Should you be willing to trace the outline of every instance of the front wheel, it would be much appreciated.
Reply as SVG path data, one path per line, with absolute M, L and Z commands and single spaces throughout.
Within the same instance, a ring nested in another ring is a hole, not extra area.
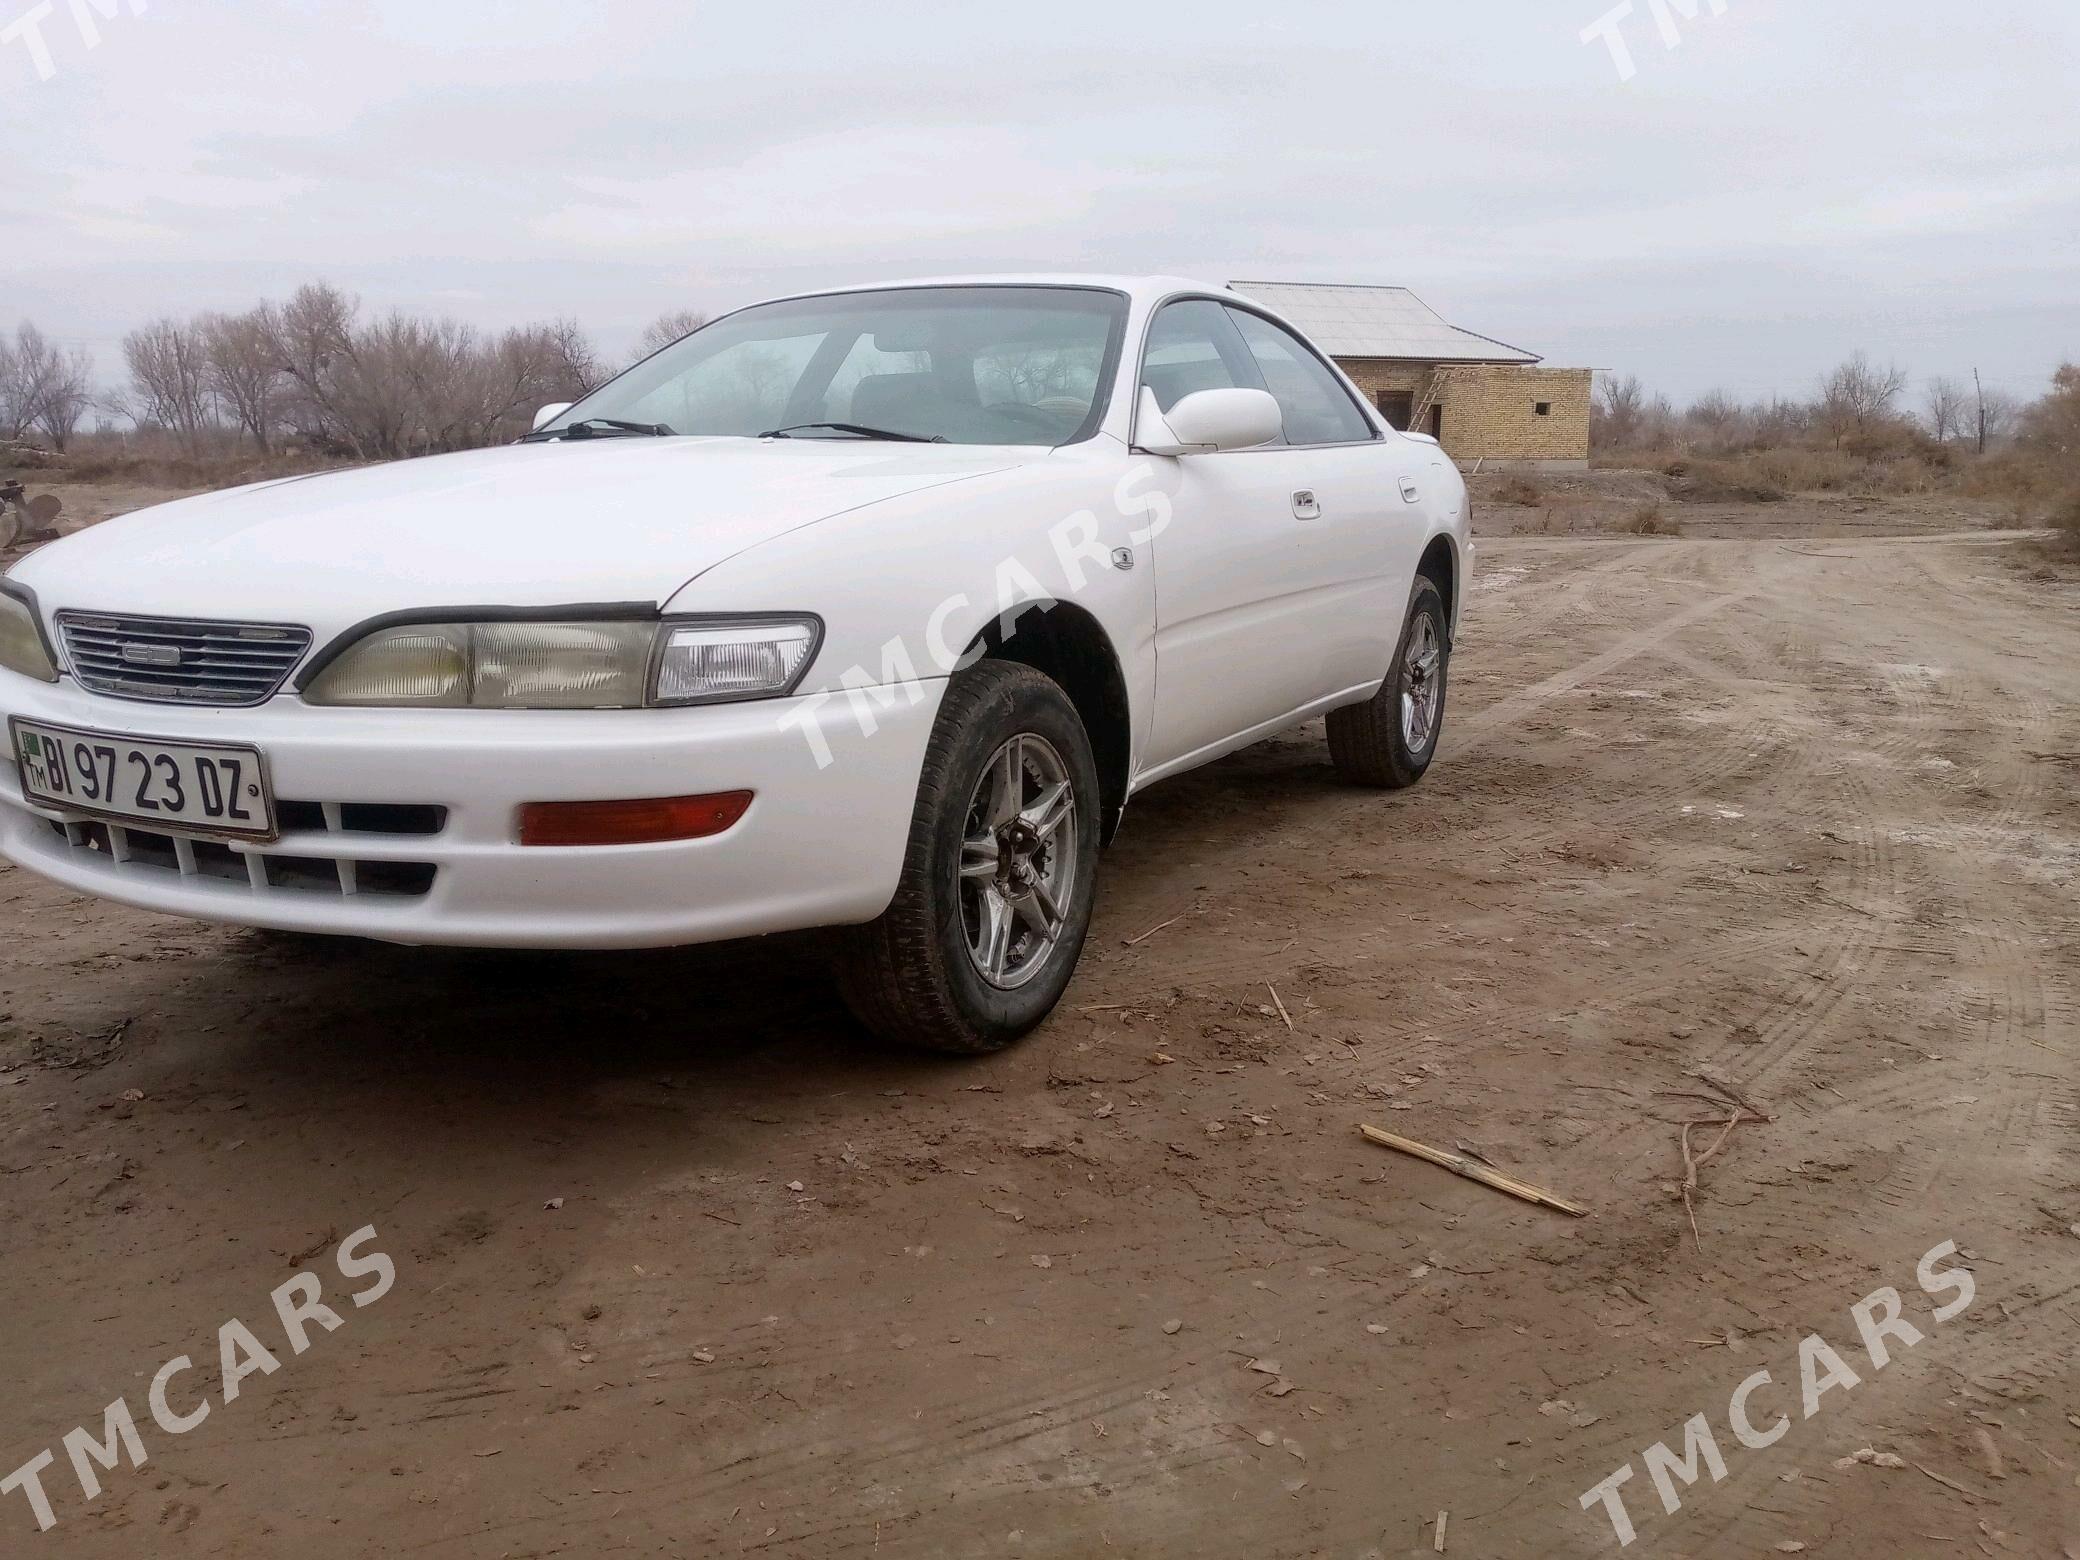
M 999 1050 L 1035 1027 L 1059 1002 L 1075 969 L 1092 914 L 1101 810 L 1095 765 L 1083 724 L 1062 688 L 1040 672 L 1016 663 L 985 660 L 951 679 L 928 745 L 902 873 L 894 899 L 879 920 L 840 932 L 837 965 L 840 991 L 857 1018 L 884 1040 L 945 1052 L 976 1054 Z
M 1330 712 L 1326 721 L 1332 762 L 1343 777 L 1360 785 L 1393 789 L 1410 787 L 1420 780 L 1434 757 L 1443 722 L 1449 661 L 1449 628 L 1442 597 L 1433 580 L 1418 576 L 1394 662 L 1378 692 L 1367 702 Z

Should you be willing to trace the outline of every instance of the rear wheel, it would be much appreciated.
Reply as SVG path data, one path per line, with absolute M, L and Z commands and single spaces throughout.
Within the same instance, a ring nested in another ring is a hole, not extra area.
M 1378 692 L 1367 702 L 1331 712 L 1326 721 L 1331 758 L 1342 777 L 1359 784 L 1382 788 L 1405 788 L 1419 782 L 1434 756 L 1443 723 L 1449 659 L 1449 628 L 1442 597 L 1433 580 L 1418 576 L 1394 662 Z
M 1097 777 L 1088 737 L 1066 693 L 1043 673 L 1013 662 L 983 661 L 952 678 L 928 745 L 903 873 L 892 904 L 877 921 L 840 932 L 837 968 L 841 993 L 857 1018 L 886 1041 L 971 1055 L 1001 1049 L 1037 1025 L 1058 1002 L 1074 972 L 1093 910 L 1100 811 Z

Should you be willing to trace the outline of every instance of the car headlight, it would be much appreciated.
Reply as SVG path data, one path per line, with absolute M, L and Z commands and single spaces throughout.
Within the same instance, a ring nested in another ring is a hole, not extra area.
M 323 665 L 302 690 L 306 701 L 324 705 L 451 708 L 594 709 L 718 702 L 785 695 L 799 683 L 820 637 L 820 621 L 811 617 L 560 622 L 509 621 L 405 624 L 374 630 Z
M 58 681 L 58 672 L 49 652 L 35 611 L 27 602 L 10 593 L 0 593 L 0 666 L 47 683 Z

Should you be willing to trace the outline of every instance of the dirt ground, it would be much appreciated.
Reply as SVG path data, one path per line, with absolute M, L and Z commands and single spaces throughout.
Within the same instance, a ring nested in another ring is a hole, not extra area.
M 1645 1556 L 2080 1556 L 2080 923 L 2080 591 L 2017 568 L 2013 539 L 1917 509 L 1879 535 L 1775 506 L 1743 536 L 1491 538 L 1460 637 L 1444 753 L 1423 787 L 1390 797 L 1340 788 L 1311 727 L 1141 796 L 1104 868 L 1098 927 L 1064 1009 L 1014 1052 L 963 1065 L 874 1051 L 847 1024 L 805 938 L 670 954 L 520 957 L 292 941 L 133 914 L 0 872 L 0 1470 L 52 1448 L 56 1528 L 38 1535 L 20 1493 L 0 1503 L 0 1553 L 30 1555 L 1041 1557 L 1586 1556 L 1618 1553 L 1610 1522 L 1579 1497 L 1616 1470 Z M 1576 1221 L 1363 1142 L 1365 1121 L 1440 1147 L 1463 1144 L 1590 1209 Z M 60 1438 L 125 1394 L 150 1457 L 83 1501 Z M 1727 1465 L 1664 1513 L 1643 1456 L 1703 1414 Z M 1694 1236 L 1680 1196 L 1682 1122 L 1732 1115 L 1706 1072 L 1774 1117 L 1739 1126 L 1697 1173 Z M 300 1268 L 317 1272 L 344 1324 L 291 1355 L 268 1292 Z M 1924 1338 L 1872 1371 L 1849 1307 L 1889 1284 Z M 392 1291 L 356 1310 L 330 1252 L 368 1223 L 397 1268 Z M 227 1404 L 217 1388 L 219 1325 L 239 1316 L 281 1359 Z M 1976 1280 L 1973 1304 L 1938 1324 L 1915 1265 L 1947 1239 Z M 1862 1379 L 1799 1409 L 1800 1340 L 1817 1332 Z M 213 1400 L 210 1418 L 176 1439 L 147 1418 L 152 1375 L 181 1353 L 173 1410 Z M 1782 1438 L 1751 1451 L 1729 1429 L 1729 1395 L 1765 1368 L 1750 1414 Z

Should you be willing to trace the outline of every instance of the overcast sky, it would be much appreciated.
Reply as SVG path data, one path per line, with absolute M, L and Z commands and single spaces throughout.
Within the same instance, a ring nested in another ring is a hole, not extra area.
M 450 314 L 489 328 L 568 313 L 617 354 L 665 308 L 718 309 L 819 283 L 972 270 L 1095 269 L 1410 285 L 1454 322 L 1571 364 L 1633 372 L 1682 399 L 1712 388 L 1798 394 L 1851 349 L 2033 395 L 2062 358 L 2080 358 L 2080 8 L 2062 0 L 1966 7 L 1940 0 L 1722 0 L 1660 3 L 1679 45 L 1668 49 L 1651 0 L 1618 25 L 1636 74 L 1622 81 L 1609 45 L 1581 37 L 1617 0 L 1462 0 L 1456 4 L 1068 3 L 922 6 L 625 0 L 143 0 L 56 0 L 40 31 L 54 75 L 43 80 L 25 35 L 0 44 L 0 322 L 27 316 L 119 378 L 121 334 L 156 314 L 240 308 L 322 276 L 381 306 Z M 0 0 L 2 30 L 37 0 Z

